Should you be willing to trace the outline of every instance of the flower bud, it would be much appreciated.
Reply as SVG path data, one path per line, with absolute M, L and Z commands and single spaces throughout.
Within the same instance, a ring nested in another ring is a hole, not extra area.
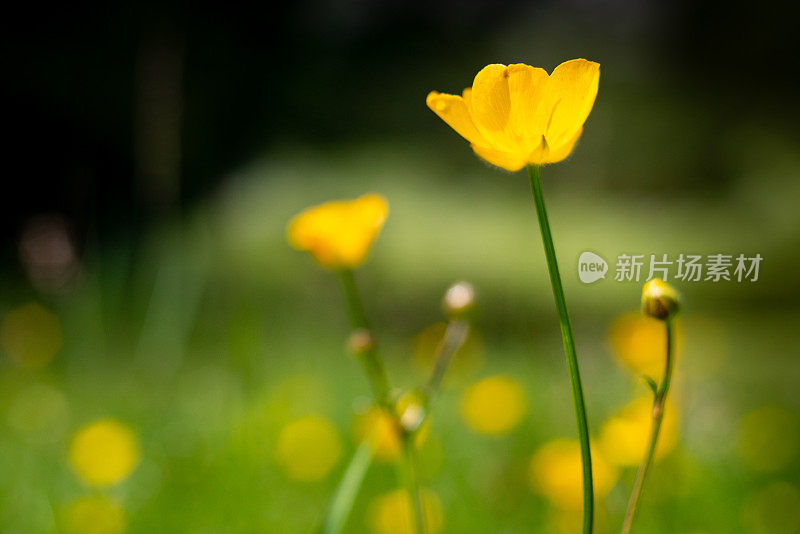
M 464 314 L 471 310 L 474 304 L 475 296 L 475 292 L 473 286 L 467 282 L 462 281 L 455 284 L 448 288 L 443 299 L 443 309 L 448 316 L 459 316 Z
M 654 278 L 644 285 L 642 296 L 642 311 L 644 314 L 657 319 L 666 320 L 675 316 L 679 310 L 680 306 L 680 301 L 678 293 L 674 288 L 659 278 Z
M 359 356 L 367 352 L 373 348 L 373 339 L 369 330 L 362 328 L 353 331 L 349 337 L 347 342 L 347 346 L 350 352 L 357 356 Z

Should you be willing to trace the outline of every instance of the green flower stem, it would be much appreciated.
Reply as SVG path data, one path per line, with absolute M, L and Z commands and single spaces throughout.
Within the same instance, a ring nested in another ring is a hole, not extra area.
M 411 510 L 412 514 L 411 523 L 411 534 L 426 534 L 426 524 L 423 510 L 421 494 L 417 474 L 417 462 L 413 440 L 416 434 L 414 433 L 404 433 L 402 438 L 406 488 L 411 504 Z
M 364 366 L 373 389 L 378 404 L 390 407 L 389 393 L 390 387 L 384 364 L 378 352 L 376 343 L 372 342 L 369 348 L 360 354 L 360 360 Z M 353 271 L 349 269 L 340 271 L 340 277 L 344 291 L 351 323 L 353 331 L 363 329 L 372 335 L 366 312 L 355 282 Z
M 413 514 L 412 523 L 414 527 L 412 534 L 425 534 L 421 506 L 420 494 L 416 471 L 415 460 L 412 441 L 413 435 L 402 431 L 395 404 L 390 395 L 390 386 L 385 367 L 377 349 L 377 345 L 373 340 L 367 350 L 363 351 L 360 356 L 374 391 L 376 403 L 393 416 L 403 436 L 401 440 L 404 459 L 402 466 L 403 471 L 399 477 L 404 482 L 413 504 L 412 509 Z M 357 288 L 352 270 L 346 269 L 340 272 L 352 328 L 355 331 L 362 329 L 372 334 L 363 303 Z
M 426 407 L 438 393 L 446 370 L 455 353 L 459 350 L 467 338 L 469 331 L 469 323 L 462 319 L 454 319 L 448 322 L 444 335 L 436 350 L 434 368 L 423 390 Z
M 528 165 L 528 171 L 544 247 L 552 289 L 558 313 L 576 416 L 582 459 L 583 491 L 583 534 L 591 534 L 593 529 L 593 515 L 594 505 L 591 456 L 589 434 L 585 405 L 575 347 L 572 330 L 559 270 L 541 185 L 541 174 L 539 165 Z
M 666 353 L 664 374 L 661 383 L 654 392 L 651 433 L 648 449 L 638 469 L 622 527 L 622 534 L 629 534 L 636 514 L 643 489 L 645 478 L 652 464 L 665 411 L 667 396 L 669 391 L 674 363 L 674 329 L 673 320 L 670 318 L 665 320 L 666 336 Z

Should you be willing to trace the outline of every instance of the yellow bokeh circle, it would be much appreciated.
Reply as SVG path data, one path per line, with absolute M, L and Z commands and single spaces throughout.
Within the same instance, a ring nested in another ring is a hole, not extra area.
M 506 434 L 519 424 L 527 410 L 527 400 L 523 389 L 518 383 L 509 377 L 499 375 L 483 379 L 469 387 L 464 393 L 461 403 L 461 414 L 466 423 L 473 431 L 484 434 L 497 435 Z
M 109 486 L 116 484 L 127 478 L 139 463 L 141 456 L 138 440 L 133 430 L 124 424 L 114 419 L 104 419 L 89 424 L 80 429 L 73 438 L 69 450 L 69 462 L 76 474 L 86 485 L 98 487 Z
M 413 522 L 414 510 L 408 492 L 401 490 L 395 490 L 377 497 L 370 503 L 367 514 L 367 521 L 370 531 L 374 534 L 412 534 L 418 530 Z M 425 531 L 429 534 L 436 534 L 442 531 L 444 516 L 441 501 L 434 492 L 426 488 L 420 488 L 420 498 L 425 527 Z
M 342 453 L 342 442 L 339 432 L 334 425 L 324 418 L 315 415 L 311 415 L 294 420 L 283 428 L 279 434 L 276 453 L 277 460 L 284 470 L 288 478 L 302 482 L 310 482 L 320 480 L 327 476 L 340 460 Z

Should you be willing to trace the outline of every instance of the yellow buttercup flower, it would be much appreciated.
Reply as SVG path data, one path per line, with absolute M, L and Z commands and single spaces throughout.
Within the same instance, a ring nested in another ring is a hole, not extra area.
M 370 529 L 374 534 L 410 534 L 416 531 L 412 523 L 413 511 L 412 503 L 407 492 L 403 490 L 395 490 L 377 497 L 372 501 L 368 509 L 367 522 Z M 434 492 L 426 488 L 421 488 L 420 495 L 426 533 L 436 534 L 442 530 L 444 519 L 441 501 Z
M 599 64 L 582 58 L 561 63 L 549 76 L 545 70 L 524 64 L 501 65 L 497 64 L 488 65 L 476 75 L 472 87 L 464 90 L 461 96 L 431 92 L 427 97 L 427 106 L 470 143 L 477 155 L 492 164 L 510 171 L 516 171 L 528 164 L 543 164 L 560 162 L 569 155 L 581 134 L 596 97 L 599 81 Z
M 300 418 L 290 423 L 281 430 L 278 440 L 276 453 L 277 459 L 290 479 L 302 482 L 311 482 L 323 479 L 338 463 L 341 457 L 343 449 L 339 433 L 335 426 L 327 420 L 321 417 L 312 415 Z
M 521 421 L 527 409 L 527 403 L 524 391 L 517 382 L 506 376 L 493 376 L 479 381 L 468 388 L 464 393 L 461 404 L 461 412 L 464 419 L 470 428 L 475 431 L 483 434 L 500 435 L 507 434 Z
M 580 446 L 577 440 L 562 438 L 545 443 L 532 457 L 529 466 L 529 481 L 532 489 L 549 500 L 553 504 L 560 508 L 571 510 L 581 509 L 582 501 L 582 468 Z M 601 452 L 592 447 L 592 469 L 595 498 L 604 498 L 618 481 L 618 469 L 605 458 Z
M 608 460 L 619 466 L 632 466 L 640 464 L 649 444 L 652 425 L 652 396 L 646 396 L 635 400 L 624 408 L 616 415 L 607 420 L 601 428 L 599 441 L 600 447 Z M 654 458 L 657 460 L 665 456 L 675 448 L 678 438 L 678 415 L 673 403 L 667 402 Z
M 331 269 L 350 269 L 359 266 L 365 259 L 371 245 L 379 233 L 388 215 L 388 204 L 384 197 L 376 194 L 368 194 L 353 200 L 328 202 L 306 209 L 291 220 L 288 226 L 287 233 L 288 240 L 292 247 L 309 252 L 321 266 Z
M 69 452 L 69 461 L 73 469 L 85 484 L 98 487 L 113 485 L 127 478 L 140 461 L 140 449 L 134 432 L 127 426 L 120 422 L 113 419 L 105 419 L 89 424 L 78 431 L 72 440 Z

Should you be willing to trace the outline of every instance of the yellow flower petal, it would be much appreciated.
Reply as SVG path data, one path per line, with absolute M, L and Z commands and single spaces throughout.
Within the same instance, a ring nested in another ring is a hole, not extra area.
M 576 132 L 583 126 L 593 106 L 597 94 L 599 81 L 599 64 L 583 59 L 575 59 L 560 64 L 550 76 L 547 88 L 547 97 L 548 105 L 553 105 L 545 134 L 551 151 L 557 151 L 565 144 L 574 138 Z
M 480 157 L 489 163 L 496 166 L 512 172 L 518 171 L 528 163 L 528 159 L 525 155 L 513 152 L 507 152 L 472 144 L 471 146 L 474 152 Z
M 582 132 L 583 125 L 591 110 L 597 93 L 599 81 L 599 64 L 583 59 L 576 59 L 560 64 L 550 76 L 542 69 L 523 64 L 502 65 L 492 64 L 485 67 L 476 75 L 472 87 L 465 90 L 461 98 L 434 92 L 428 95 L 428 105 L 455 130 L 470 141 L 474 152 L 489 163 L 513 172 L 528 164 L 543 164 L 559 162 L 569 156 Z
M 463 137 L 471 143 L 486 144 L 486 142 L 481 134 L 475 126 L 472 119 L 466 102 L 463 97 L 457 95 L 443 94 L 433 91 L 428 96 L 426 102 L 429 108 L 433 111 L 452 128 Z
M 324 267 L 331 269 L 354 268 L 364 261 L 371 245 L 383 226 L 388 213 L 388 204 L 381 195 L 369 194 L 351 201 L 332 201 L 308 209 L 291 219 L 287 229 L 287 237 L 290 245 L 297 249 L 307 251 Z
M 492 64 L 482 69 L 476 76 L 473 82 L 470 103 L 470 110 L 474 124 L 493 148 L 507 151 L 517 148 L 510 138 L 508 128 L 510 113 L 510 95 L 507 77 L 506 66 L 498 64 Z
M 511 131 L 530 152 L 540 145 L 549 115 L 543 104 L 543 98 L 546 93 L 549 76 L 544 69 L 532 67 L 524 64 L 511 64 L 506 69 L 510 100 L 510 114 L 509 127 Z
M 555 147 L 543 144 L 533 152 L 528 158 L 530 163 L 539 164 L 539 165 L 560 162 L 568 157 L 576 144 L 583 130 L 582 126 L 572 137 L 565 142 Z

